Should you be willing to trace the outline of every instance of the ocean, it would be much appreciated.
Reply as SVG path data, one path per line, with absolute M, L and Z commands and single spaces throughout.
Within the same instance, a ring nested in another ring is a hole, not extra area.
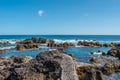
M 40 38 L 53 39 L 57 41 L 66 41 L 75 42 L 75 40 L 96 40 L 102 43 L 105 43 L 118 42 L 119 44 L 120 40 L 120 35 L 0 35 L 0 40 L 3 40 L 8 41 L 12 44 L 6 45 L 2 45 L 1 44 L 0 49 L 9 48 L 13 48 L 17 45 L 12 41 L 17 40 L 23 40 L 29 38 L 35 37 L 39 38 L 40 36 Z M 90 54 L 90 52 L 97 52 L 98 50 L 106 52 L 112 48 L 110 47 L 107 48 L 103 47 L 96 47 L 92 48 L 88 47 L 72 47 L 68 48 L 65 48 L 64 50 L 69 53 L 74 54 L 72 55 L 76 57 L 78 61 L 83 61 L 83 62 L 87 60 L 86 58 L 88 58 L 93 55 Z M 48 49 L 42 48 L 44 49 L 27 50 L 21 51 L 11 50 L 8 52 L 3 53 L 5 54 L 0 54 L 0 56 L 4 56 L 8 57 L 13 56 L 30 56 L 34 58 L 38 54 L 41 52 L 43 52 L 47 50 Z

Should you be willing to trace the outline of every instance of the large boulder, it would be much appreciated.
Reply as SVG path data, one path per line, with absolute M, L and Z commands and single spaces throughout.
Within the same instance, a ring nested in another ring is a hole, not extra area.
M 37 55 L 36 58 L 28 60 L 30 58 L 19 57 L 1 58 L 1 65 L 3 65 L 5 66 L 0 69 L 0 79 L 3 80 L 78 80 L 78 77 L 77 77 L 75 65 L 76 65 L 72 57 L 67 54 L 65 54 L 67 53 L 61 50 L 57 50 L 55 51 L 43 52 Z M 5 61 L 6 63 L 8 65 L 5 65 Z M 4 61 L 4 65 L 3 63 Z M 8 66 L 9 64 L 9 68 Z
M 22 41 L 17 42 L 17 44 L 23 44 L 36 43 L 46 43 L 46 39 L 42 38 L 29 38 L 31 39 L 26 39 Z
M 118 57 L 120 60 L 120 46 L 119 45 L 115 47 L 114 47 L 110 50 L 109 50 L 107 54 L 110 55 L 114 57 Z
M 30 49 L 39 48 L 38 44 L 34 43 L 29 43 L 27 44 L 18 44 L 16 47 L 17 50 L 23 50 Z
M 39 44 L 45 44 L 43 43 L 50 44 L 55 42 L 53 40 L 49 40 L 42 38 L 29 38 L 31 39 L 27 39 L 22 41 L 17 42 L 17 44 L 16 49 L 19 50 L 31 49 L 35 48 L 39 48 Z

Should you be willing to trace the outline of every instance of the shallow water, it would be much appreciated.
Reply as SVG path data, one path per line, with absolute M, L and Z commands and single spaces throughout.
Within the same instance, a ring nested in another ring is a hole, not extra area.
M 96 47 L 90 48 L 92 47 L 73 47 L 69 48 L 66 48 L 64 49 L 65 51 L 74 55 L 74 57 L 76 57 L 78 61 L 87 62 L 88 62 L 88 60 L 92 55 L 89 53 L 93 52 L 97 52 L 98 50 L 106 52 L 111 49 L 110 47 L 106 48 L 107 47 Z
M 98 47 L 93 48 L 87 47 L 72 47 L 68 48 L 64 48 L 65 51 L 71 54 L 73 54 L 73 56 L 77 58 L 78 61 L 82 61 L 80 60 L 85 61 L 86 61 L 87 58 L 91 56 L 90 52 L 97 52 L 98 50 L 106 52 L 109 50 L 110 50 L 110 48 L 100 47 L 102 48 Z M 47 51 L 49 49 L 45 48 L 42 48 L 44 49 L 40 49 L 28 50 L 19 51 L 13 50 L 7 51 L 6 53 L 2 54 L 0 54 L 0 56 L 4 56 L 8 57 L 13 56 L 30 56 L 34 58 L 35 57 L 37 57 L 35 56 L 41 52 Z

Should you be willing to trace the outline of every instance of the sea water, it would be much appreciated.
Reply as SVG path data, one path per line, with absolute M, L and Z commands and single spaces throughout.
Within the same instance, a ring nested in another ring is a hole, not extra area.
M 118 42 L 119 44 L 120 40 L 120 36 L 118 35 L 0 35 L 0 41 L 8 41 L 12 44 L 4 45 L 0 45 L 0 49 L 4 49 L 15 48 L 16 45 L 15 42 L 12 41 L 17 40 L 23 40 L 29 38 L 35 37 L 39 38 L 54 39 L 57 43 L 62 42 L 66 42 L 64 41 L 70 42 L 74 42 L 72 43 L 77 44 L 77 42 L 75 41 L 80 40 L 96 40 L 102 43 L 105 43 Z M 98 50 L 106 52 L 112 48 L 108 47 L 110 48 L 100 47 L 96 47 L 92 48 L 88 47 L 76 47 L 78 46 L 74 47 L 66 48 L 64 50 L 69 53 L 73 54 L 76 57 L 82 57 L 91 56 L 90 53 L 91 52 L 97 52 Z M 0 56 L 8 56 L 6 57 L 13 56 L 30 56 L 34 57 L 41 52 L 43 52 L 47 50 L 43 48 L 43 49 L 32 50 L 18 51 L 14 50 L 7 52 L 3 54 L 0 54 Z

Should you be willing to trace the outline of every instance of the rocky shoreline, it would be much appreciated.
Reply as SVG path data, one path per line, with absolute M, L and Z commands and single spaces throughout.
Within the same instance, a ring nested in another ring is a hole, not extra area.
M 40 44 L 46 44 L 47 46 L 45 47 L 54 48 L 66 48 L 79 46 L 90 47 L 114 47 L 118 45 L 119 44 L 114 42 L 110 43 L 104 43 L 104 44 L 94 40 L 91 41 L 87 40 L 77 40 L 75 41 L 76 43 L 68 41 L 61 42 L 57 42 L 57 41 L 51 39 L 37 38 L 28 38 L 30 39 L 20 40 L 13 40 L 16 45 L 16 47 L 14 48 L 4 49 L 0 49 L 0 53 L 3 53 L 12 49 L 19 50 L 33 49 L 40 48 Z M 0 41 L 0 46 L 3 45 L 7 45 L 11 43 L 8 41 Z
M 0 57 L 0 80 L 105 80 L 104 75 L 107 75 L 112 74 L 118 72 L 120 72 L 120 63 L 119 59 L 116 58 L 114 59 L 108 57 L 94 58 L 94 59 L 90 61 L 92 62 L 88 64 L 88 63 L 77 62 L 73 56 L 67 53 L 62 50 L 52 50 L 54 51 L 49 51 L 43 52 L 37 55 L 36 58 L 27 57 L 11 57 L 7 58 L 3 57 Z M 100 63 L 104 62 L 104 65 Z
M 39 54 L 34 58 L 26 56 L 20 57 L 22 56 L 16 57 L 15 56 L 9 57 L 0 57 L 0 80 L 106 80 L 105 77 L 106 76 L 111 74 L 118 73 L 120 72 L 120 45 L 116 43 L 104 44 L 100 44 L 100 43 L 96 41 L 90 42 L 92 41 L 78 41 L 78 46 L 95 47 L 113 47 L 108 52 L 103 54 L 99 57 L 92 56 L 88 63 L 81 62 L 77 62 L 73 55 L 68 53 L 61 49 L 62 46 L 62 48 L 75 47 L 75 44 L 74 44 L 70 42 L 57 43 L 53 40 L 46 39 L 40 38 L 30 38 L 32 39 L 28 39 L 20 41 L 16 41 L 16 45 L 15 49 L 19 51 L 29 49 L 35 49 L 39 48 L 39 45 L 42 44 L 46 44 L 48 45 L 46 46 L 51 48 L 51 50 L 44 52 L 43 52 Z M 0 53 L 4 53 L 7 51 L 9 51 L 9 49 L 4 49 L 6 50 L 0 50 Z M 57 47 L 59 48 L 54 48 Z M 4 45 L 6 45 L 5 43 Z
M 37 55 L 36 58 L 33 59 L 29 57 L 9 57 L 11 58 L 0 57 L 1 61 L 0 59 L 0 80 L 78 80 L 78 78 L 76 72 L 75 62 L 72 57 L 67 54 L 65 54 L 67 53 L 61 50 L 55 50 L 57 51 L 44 52 Z

